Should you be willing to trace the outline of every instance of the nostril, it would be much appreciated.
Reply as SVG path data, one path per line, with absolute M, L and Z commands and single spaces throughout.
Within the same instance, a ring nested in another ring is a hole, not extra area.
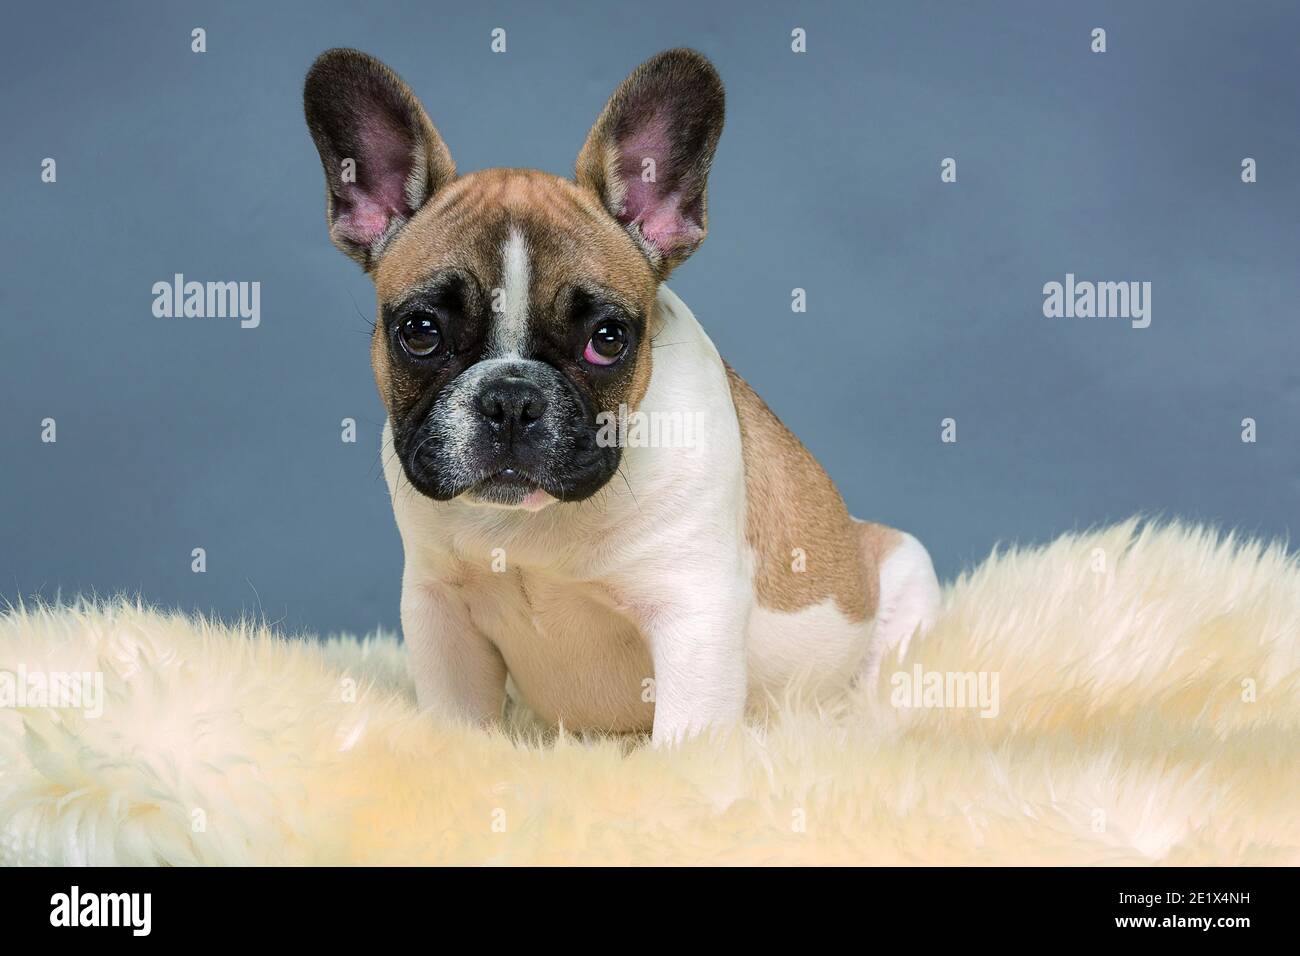
M 534 422 L 538 420 L 543 416 L 546 406 L 545 400 L 539 396 L 531 397 L 524 401 L 520 413 L 520 421 L 526 424 Z
M 479 395 L 478 404 L 481 414 L 491 421 L 499 424 L 504 422 L 506 415 L 506 410 L 499 394 L 490 392 Z

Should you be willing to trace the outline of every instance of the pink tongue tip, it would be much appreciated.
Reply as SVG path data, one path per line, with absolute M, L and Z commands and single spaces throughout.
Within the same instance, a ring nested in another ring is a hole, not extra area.
M 538 510 L 547 504 L 550 500 L 550 496 L 545 490 L 538 488 L 530 493 L 520 502 L 519 507 L 529 511 Z

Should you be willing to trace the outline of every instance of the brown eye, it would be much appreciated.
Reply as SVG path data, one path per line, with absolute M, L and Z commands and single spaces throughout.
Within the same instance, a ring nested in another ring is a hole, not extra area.
M 417 357 L 426 357 L 437 351 L 441 344 L 441 332 L 434 317 L 426 312 L 406 318 L 399 327 L 398 334 L 403 348 L 411 355 Z
M 596 328 L 584 350 L 584 359 L 594 365 L 609 365 L 616 361 L 626 348 L 628 340 L 627 330 L 620 322 L 605 322 Z

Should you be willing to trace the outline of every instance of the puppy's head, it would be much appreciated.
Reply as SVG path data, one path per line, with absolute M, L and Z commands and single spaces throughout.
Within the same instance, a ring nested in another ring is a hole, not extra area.
M 581 149 L 573 181 L 532 170 L 492 169 L 458 177 L 450 153 L 418 100 L 394 71 L 357 50 L 332 50 L 319 57 L 307 76 L 304 98 L 307 122 L 324 166 L 330 239 L 372 275 L 380 310 L 371 349 L 375 378 L 389 414 L 396 453 L 411 484 L 430 498 L 529 507 L 588 498 L 608 482 L 619 465 L 620 448 L 600 440 L 599 415 L 637 406 L 649 383 L 651 368 L 651 313 L 657 286 L 705 237 L 707 176 L 723 121 L 724 95 L 717 73 L 703 56 L 685 49 L 661 53 L 635 70 L 613 94 Z

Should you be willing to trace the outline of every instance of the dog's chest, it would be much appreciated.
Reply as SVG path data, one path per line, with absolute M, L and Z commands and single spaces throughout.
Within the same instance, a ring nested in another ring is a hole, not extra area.
M 550 723 L 621 731 L 648 729 L 653 718 L 653 669 L 646 644 L 634 623 L 617 611 L 607 591 L 599 585 L 562 579 L 538 572 L 517 569 L 480 575 L 466 592 L 471 620 L 476 628 L 497 645 L 522 702 Z

